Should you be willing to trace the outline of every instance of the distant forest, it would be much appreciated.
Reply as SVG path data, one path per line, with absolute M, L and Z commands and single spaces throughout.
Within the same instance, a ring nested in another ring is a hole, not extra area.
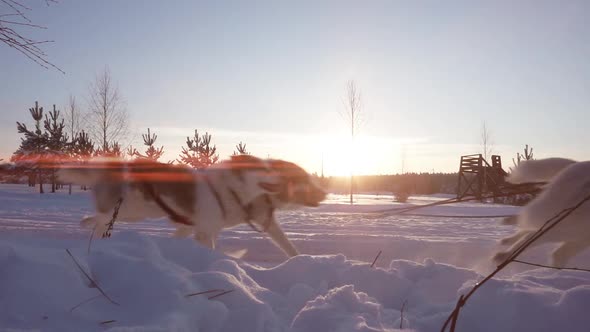
M 385 175 L 375 175 L 355 176 L 354 185 L 354 193 L 370 192 L 375 193 L 393 193 L 406 192 L 410 194 L 456 193 L 458 177 L 458 173 L 405 173 L 407 174 Z M 345 194 L 349 192 L 349 177 L 327 177 L 322 180 L 325 187 L 332 192 Z

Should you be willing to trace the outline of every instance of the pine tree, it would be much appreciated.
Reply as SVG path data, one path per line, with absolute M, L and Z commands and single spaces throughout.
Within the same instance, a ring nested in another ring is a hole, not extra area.
M 87 133 L 83 130 L 78 133 L 73 145 L 72 154 L 76 160 L 81 161 L 85 161 L 89 159 L 93 154 L 95 149 L 94 144 Z
M 514 166 L 516 167 L 524 160 L 530 160 L 534 159 L 533 156 L 533 148 L 530 148 L 530 151 L 528 144 L 526 144 L 524 150 L 524 154 L 517 153 L 517 157 L 515 161 L 514 157 L 513 160 L 512 158 Z
M 251 154 L 246 150 L 246 144 L 245 144 L 240 141 L 241 142 L 237 145 L 236 146 L 236 151 L 233 152 L 233 155 L 247 155 Z
M 126 151 L 126 155 L 130 158 L 134 158 L 139 154 L 137 150 L 131 145 L 129 145 L 128 149 Z
M 200 162 L 203 169 L 218 162 L 219 156 L 216 151 L 216 145 L 211 146 L 211 135 L 206 132 L 202 138 L 202 142 L 200 152 Z
M 27 170 L 31 180 L 36 176 L 40 187 L 39 192 L 44 194 L 43 185 L 43 165 L 48 138 L 46 133 L 42 132 L 41 127 L 41 121 L 43 118 L 43 107 L 39 107 L 37 102 L 35 102 L 35 107 L 28 109 L 35 122 L 35 130 L 28 129 L 24 123 L 17 122 L 17 131 L 25 136 L 21 140 L 21 144 L 10 160 L 19 166 Z M 33 179 L 30 183 L 34 186 L 35 182 Z
M 187 147 L 182 147 L 182 151 L 179 157 L 181 159 L 177 159 L 178 162 L 195 168 L 201 168 L 200 160 L 200 156 L 201 138 L 197 130 L 195 130 L 193 138 L 187 136 L 186 143 Z
M 156 161 L 161 157 L 163 153 L 163 145 L 159 148 L 155 148 L 154 145 L 157 138 L 157 134 L 151 134 L 149 127 L 147 134 L 142 134 L 142 136 L 144 143 L 148 148 L 146 150 L 145 155 L 139 153 L 134 148 L 132 152 L 135 156 L 142 158 L 147 159 L 154 161 Z
M 72 158 L 78 161 L 83 162 L 87 161 L 93 154 L 95 149 L 94 144 L 87 133 L 83 130 L 77 134 L 77 136 L 73 142 L 71 153 Z M 86 186 L 82 186 L 82 190 L 86 190 Z
M 190 166 L 197 169 L 202 169 L 218 162 L 219 156 L 217 153 L 215 145 L 211 145 L 211 135 L 206 132 L 204 135 L 200 136 L 196 129 L 193 138 L 187 137 L 186 143 L 187 147 L 183 147 L 180 157 L 177 161 L 182 164 Z
M 101 148 L 95 150 L 94 153 L 95 156 L 112 157 L 121 157 L 123 156 L 123 152 L 121 149 L 121 147 L 118 142 L 113 142 L 112 144 L 106 143 L 106 150 L 105 150 Z
M 46 132 L 47 138 L 46 152 L 47 156 L 47 167 L 50 173 L 51 181 L 51 192 L 55 194 L 56 186 L 56 167 L 61 161 L 67 157 L 68 152 L 70 145 L 68 142 L 68 135 L 64 132 L 65 126 L 63 117 L 60 121 L 60 113 L 53 104 L 53 111 L 49 112 L 49 116 L 45 115 L 44 127 Z

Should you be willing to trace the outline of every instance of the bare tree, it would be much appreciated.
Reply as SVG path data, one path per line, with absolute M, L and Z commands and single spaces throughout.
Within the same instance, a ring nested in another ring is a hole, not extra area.
M 20 30 L 25 29 L 32 29 L 43 30 L 48 28 L 34 23 L 28 17 L 26 13 L 32 11 L 32 8 L 24 4 L 23 1 L 15 0 L 0 0 L 0 41 L 19 52 L 42 67 L 47 68 L 51 67 L 65 74 L 65 72 L 46 59 L 47 55 L 40 47 L 40 45 L 53 42 L 52 40 L 38 40 L 27 37 L 25 33 Z M 53 3 L 57 3 L 57 0 L 44 0 L 47 6 Z
M 77 136 L 81 126 L 80 123 L 80 112 L 76 101 L 76 97 L 72 95 L 69 96 L 68 104 L 66 110 L 67 110 L 65 115 L 66 127 L 73 141 Z
M 70 135 L 71 140 L 70 145 L 70 154 L 73 154 L 74 149 L 73 148 L 76 143 L 77 136 L 80 130 L 80 113 L 77 105 L 75 96 L 71 95 L 69 97 L 68 104 L 66 108 L 65 119 L 66 124 L 66 128 Z M 68 186 L 68 193 L 71 194 L 72 192 L 72 186 L 71 182 Z
M 362 120 L 361 116 L 362 114 L 361 94 L 354 80 L 349 80 L 346 85 L 346 93 L 343 102 L 345 111 L 343 115 L 347 123 L 350 127 L 351 137 L 351 148 L 350 152 L 351 162 L 350 187 L 350 204 L 353 204 L 353 192 L 354 174 L 354 170 L 352 166 L 354 158 L 356 158 L 356 154 L 354 150 L 354 139 Z
M 482 153 L 485 160 L 487 161 L 489 156 L 491 156 L 493 152 L 493 145 L 492 136 L 490 131 L 485 121 L 483 121 L 481 129 L 481 137 Z
M 94 82 L 90 84 L 89 93 L 89 129 L 94 141 L 98 143 L 101 151 L 108 151 L 110 146 L 114 146 L 115 142 L 125 141 L 128 129 L 128 114 L 121 95 L 118 88 L 113 82 L 109 69 L 105 67 L 104 71 L 97 75 Z

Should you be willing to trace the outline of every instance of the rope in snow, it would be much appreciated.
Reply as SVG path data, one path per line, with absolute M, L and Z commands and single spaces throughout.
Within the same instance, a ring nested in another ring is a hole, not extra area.
M 413 216 L 424 217 L 445 218 L 467 219 L 485 219 L 504 218 L 511 217 L 515 215 L 480 215 L 476 216 L 464 215 L 441 215 L 419 214 L 408 214 L 402 213 L 404 214 L 400 214 L 400 216 Z
M 473 196 L 469 197 L 459 198 L 452 198 L 444 200 L 426 204 L 407 207 L 402 207 L 386 209 L 378 211 L 372 212 L 370 214 L 376 214 L 380 216 L 387 215 L 401 215 L 406 213 L 404 212 L 408 212 L 429 207 L 451 204 L 464 202 L 507 197 L 520 194 L 530 194 L 535 191 L 528 189 L 526 190 L 516 191 L 508 193 L 490 195 L 486 196 L 478 197 Z M 508 216 L 497 216 L 500 217 L 510 217 Z M 468 216 L 462 216 L 466 218 Z

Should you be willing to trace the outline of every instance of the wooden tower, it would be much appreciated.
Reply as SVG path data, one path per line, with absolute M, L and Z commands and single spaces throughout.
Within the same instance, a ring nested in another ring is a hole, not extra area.
M 504 183 L 504 179 L 507 174 L 502 168 L 501 157 L 497 155 L 492 155 L 492 166 L 483 158 L 481 154 L 475 154 L 471 155 L 466 155 L 461 157 L 459 173 L 458 178 L 457 197 L 459 199 L 469 196 L 473 196 L 481 200 L 486 194 L 491 193 L 496 195 L 499 194 Z

